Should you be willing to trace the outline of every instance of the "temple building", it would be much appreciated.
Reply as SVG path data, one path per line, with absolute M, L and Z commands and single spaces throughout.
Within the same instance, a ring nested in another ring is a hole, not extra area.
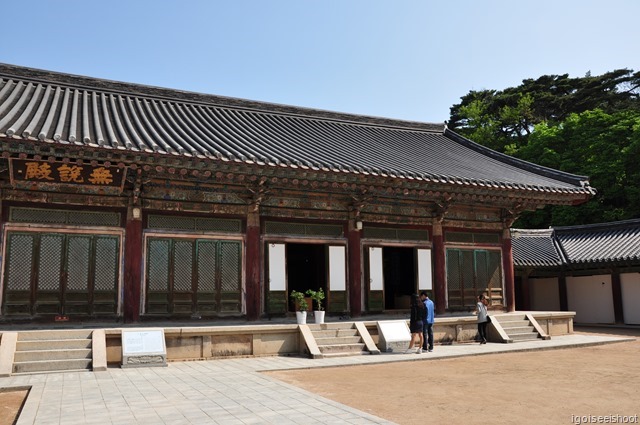
M 0 207 L 1 231 L 0 322 L 187 320 L 240 317 L 252 320 L 286 313 L 294 308 L 288 296 L 291 290 L 324 289 L 327 314 L 357 316 L 408 309 L 410 293 L 429 290 L 439 313 L 472 310 L 478 293 L 486 293 L 495 310 L 514 311 L 515 301 L 511 225 L 521 212 L 551 205 L 579 205 L 595 194 L 587 178 L 539 166 L 487 149 L 438 124 L 394 120 L 281 105 L 118 82 L 0 64 Z

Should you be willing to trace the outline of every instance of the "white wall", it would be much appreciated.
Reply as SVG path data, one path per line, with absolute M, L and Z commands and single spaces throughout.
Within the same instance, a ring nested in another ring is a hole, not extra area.
M 625 324 L 640 324 L 640 273 L 623 273 L 620 275 L 622 303 Z
M 567 288 L 568 310 L 576 312 L 575 322 L 580 323 L 596 323 L 611 324 L 615 323 L 611 278 L 611 275 L 596 275 L 592 276 L 566 277 Z
M 554 277 L 551 278 L 535 278 L 529 279 L 529 284 L 530 306 L 531 310 L 544 311 L 561 311 L 558 278 Z

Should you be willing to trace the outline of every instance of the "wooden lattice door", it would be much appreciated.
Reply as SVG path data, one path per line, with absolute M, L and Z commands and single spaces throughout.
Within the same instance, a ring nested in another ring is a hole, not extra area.
M 10 231 L 7 235 L 7 260 L 5 264 L 3 307 L 3 316 L 69 315 L 96 316 L 109 316 L 117 314 L 117 291 L 119 275 L 119 237 L 114 235 L 20 232 Z
M 147 240 L 145 313 L 165 315 L 215 315 L 227 313 L 236 314 L 241 312 L 241 243 L 237 241 L 224 241 L 208 239 L 174 238 L 149 237 Z

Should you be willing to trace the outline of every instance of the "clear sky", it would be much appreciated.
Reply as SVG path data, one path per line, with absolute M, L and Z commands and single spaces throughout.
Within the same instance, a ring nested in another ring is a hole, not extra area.
M 246 0 L 1 0 L 0 62 L 88 76 L 235 97 L 367 115 L 440 123 L 449 117 L 449 108 L 470 90 L 503 89 L 546 74 L 596 75 L 622 67 L 640 71 L 640 0 L 624 0 Z

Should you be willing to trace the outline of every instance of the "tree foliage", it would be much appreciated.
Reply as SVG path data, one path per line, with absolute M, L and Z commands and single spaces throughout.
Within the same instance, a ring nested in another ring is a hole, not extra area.
M 589 202 L 576 207 L 549 207 L 534 213 L 525 213 L 516 225 L 522 227 L 540 227 L 594 223 L 640 217 L 640 173 L 637 162 L 640 157 L 640 72 L 621 69 L 593 77 L 571 78 L 566 75 L 554 75 L 524 80 L 520 86 L 498 91 L 487 90 L 470 92 L 462 98 L 462 103 L 452 106 L 449 127 L 474 141 L 494 149 L 534 163 L 576 174 L 589 176 L 592 185 L 599 193 Z

